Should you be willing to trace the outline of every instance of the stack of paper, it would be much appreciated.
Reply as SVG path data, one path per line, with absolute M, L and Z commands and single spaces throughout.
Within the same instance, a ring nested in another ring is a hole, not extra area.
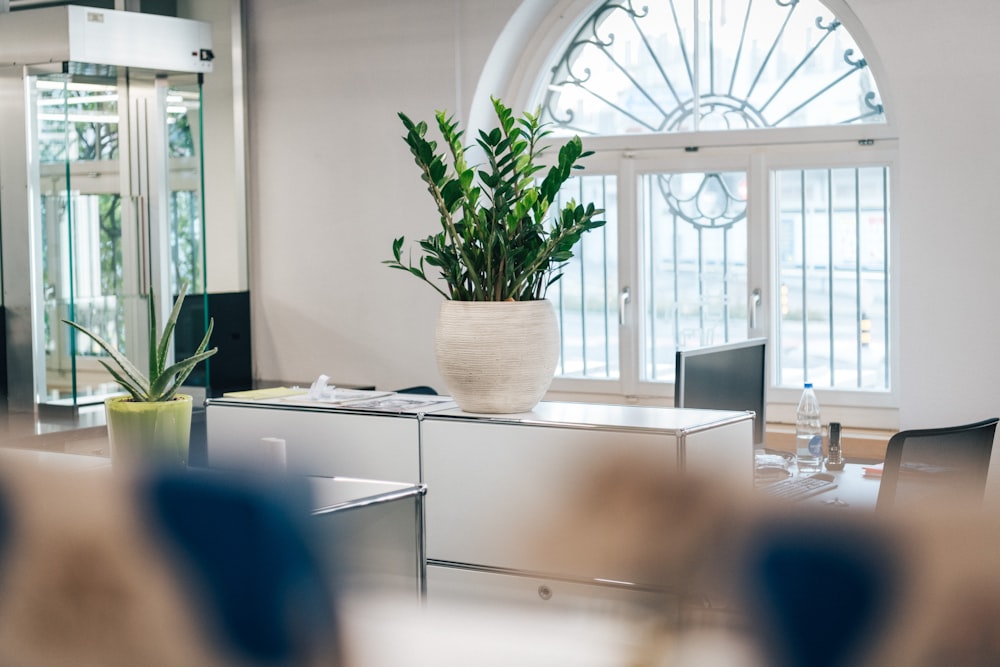
M 259 400 L 281 398 L 292 396 L 298 396 L 306 394 L 308 390 L 296 387 L 291 388 L 281 386 L 241 391 L 224 392 L 222 397 L 229 398 L 234 398 L 252 400 Z

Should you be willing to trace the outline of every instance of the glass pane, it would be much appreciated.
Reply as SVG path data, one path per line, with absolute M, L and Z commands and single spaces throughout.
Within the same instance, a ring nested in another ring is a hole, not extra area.
M 889 390 L 888 349 L 889 332 L 888 317 L 888 168 L 881 167 L 777 171 L 774 175 L 777 250 L 779 255 L 778 314 L 778 384 L 795 388 L 810 381 L 819 388 Z
M 641 178 L 641 224 L 644 253 L 643 285 L 644 347 L 643 380 L 672 382 L 674 378 L 674 353 L 678 347 L 697 347 L 747 339 L 747 269 L 746 174 L 742 172 L 692 172 L 671 174 L 649 174 Z
M 565 132 L 596 135 L 848 124 L 886 121 L 879 95 L 866 60 L 847 31 L 818 0 L 688 0 L 642 4 L 609 0 L 592 12 L 545 72 L 551 72 L 537 101 L 544 106 L 544 119 Z
M 125 347 L 123 316 L 117 296 L 121 287 L 121 202 L 118 172 L 118 97 L 116 80 L 89 68 L 84 77 L 67 74 L 41 76 L 35 80 L 37 120 L 42 271 L 43 275 L 46 374 L 43 392 L 50 403 L 97 397 L 116 391 L 117 385 L 97 360 L 104 353 L 85 335 L 71 332 L 62 319 L 72 319 L 96 331 L 121 350 Z
M 168 208 L 170 232 L 170 284 L 173 295 L 177 295 L 182 284 L 188 284 L 188 292 L 175 328 L 174 350 L 179 359 L 193 355 L 208 326 L 210 317 L 208 303 L 204 201 L 202 197 L 204 177 L 202 85 L 197 76 L 173 74 L 171 78 L 167 98 L 166 116 L 168 147 Z M 197 365 L 187 379 L 187 385 L 208 387 L 210 360 Z
M 201 90 L 196 81 L 186 84 L 180 83 L 176 75 L 167 94 L 168 180 L 171 239 L 171 284 L 173 293 L 177 295 L 181 282 L 187 283 L 191 294 L 205 293 L 204 235 L 203 230 L 201 191 L 201 148 L 200 144 L 201 110 Z
M 45 377 L 37 382 L 45 403 L 73 405 L 97 402 L 120 389 L 99 362 L 107 355 L 86 334 L 72 332 L 61 320 L 73 320 L 98 333 L 143 369 L 147 361 L 148 295 L 155 288 L 161 324 L 169 313 L 172 295 L 159 298 L 160 292 L 177 292 L 181 280 L 203 295 L 190 329 L 203 333 L 207 324 L 205 300 L 204 219 L 202 203 L 201 88 L 196 75 L 172 75 L 168 81 L 151 73 L 131 70 L 125 75 L 113 69 L 71 63 L 68 72 L 34 77 L 35 121 L 39 160 L 37 213 L 40 223 L 44 294 Z M 131 107 L 136 134 L 130 143 L 140 166 L 125 180 L 119 148 L 120 117 Z M 168 227 L 169 247 L 156 231 Z M 166 173 L 155 164 L 168 164 Z
M 584 234 L 574 252 L 574 256 L 564 267 L 561 279 L 550 288 L 548 295 L 555 305 L 560 322 L 561 352 L 557 375 L 564 377 L 614 379 L 619 378 L 618 321 L 617 191 L 614 177 L 602 175 L 573 177 L 564 185 L 557 209 L 572 199 L 578 202 L 592 202 L 599 208 L 604 208 L 605 226 Z

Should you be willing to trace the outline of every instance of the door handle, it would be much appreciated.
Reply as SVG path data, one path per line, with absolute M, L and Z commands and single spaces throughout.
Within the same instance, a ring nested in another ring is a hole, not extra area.
M 753 330 L 757 329 L 758 325 L 758 318 L 757 316 L 759 307 L 761 302 L 762 294 L 760 288 L 755 288 L 751 293 L 750 318 L 750 328 Z
M 146 197 L 142 195 L 132 197 L 135 203 L 136 211 L 138 250 L 138 291 L 140 295 L 145 296 L 149 294 L 150 288 L 150 233 L 148 215 L 146 207 Z
M 630 288 L 626 286 L 621 289 L 619 297 L 619 326 L 625 326 L 625 307 L 629 304 L 631 299 L 630 294 Z

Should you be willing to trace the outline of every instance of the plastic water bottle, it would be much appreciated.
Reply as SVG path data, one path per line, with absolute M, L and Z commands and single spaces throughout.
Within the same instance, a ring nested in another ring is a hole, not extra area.
M 809 474 L 821 471 L 823 462 L 822 431 L 822 425 L 820 415 L 820 408 L 811 383 L 806 383 L 797 408 L 796 421 L 796 455 L 799 474 Z

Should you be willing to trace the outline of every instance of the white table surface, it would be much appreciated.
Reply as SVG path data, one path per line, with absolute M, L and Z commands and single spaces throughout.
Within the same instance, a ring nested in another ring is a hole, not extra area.
M 838 499 L 847 503 L 850 507 L 875 510 L 880 483 L 880 477 L 865 477 L 864 468 L 867 464 L 847 463 L 843 471 L 823 471 L 835 476 L 837 483 L 837 487 L 812 497 L 814 502 L 820 502 Z
M 57 468 L 65 470 L 78 470 L 111 469 L 110 459 L 106 457 L 88 455 L 14 448 L 0 448 L 0 465 L 5 460 L 17 461 L 27 465 L 37 464 L 49 468 Z

